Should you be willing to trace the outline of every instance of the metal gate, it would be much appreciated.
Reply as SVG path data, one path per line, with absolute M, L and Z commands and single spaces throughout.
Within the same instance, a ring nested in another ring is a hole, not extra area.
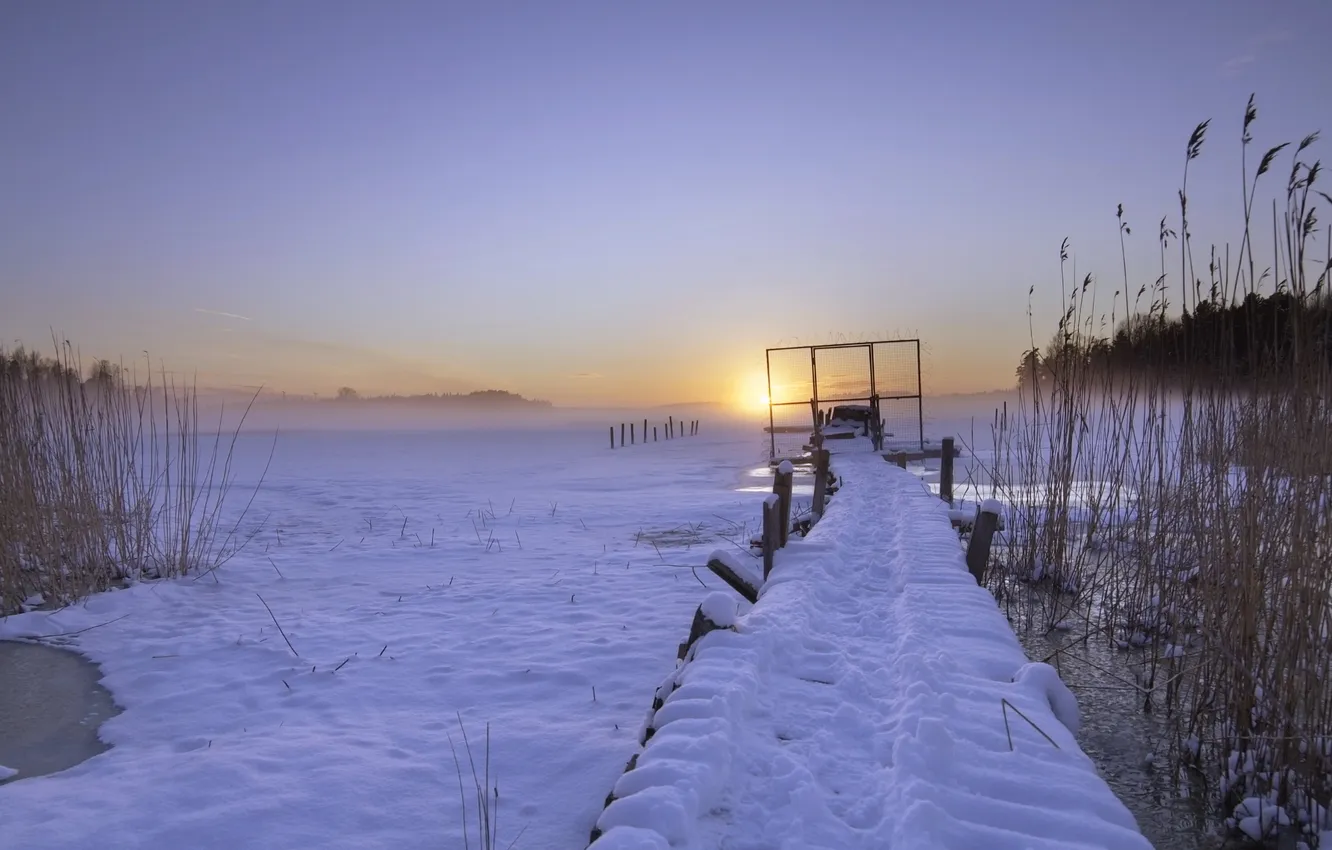
M 877 410 L 883 429 L 883 451 L 924 450 L 919 338 L 844 344 L 774 348 L 766 350 L 768 382 L 770 458 L 794 456 L 802 453 L 818 422 L 825 420 L 838 405 L 863 404 Z

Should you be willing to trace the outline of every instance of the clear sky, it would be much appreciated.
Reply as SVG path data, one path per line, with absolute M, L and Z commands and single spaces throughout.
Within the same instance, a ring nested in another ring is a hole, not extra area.
M 971 391 L 1009 386 L 1027 332 L 1026 291 L 1035 284 L 1039 341 L 1049 337 L 1058 307 L 1058 244 L 1070 236 L 1082 271 L 1121 278 L 1114 210 L 1121 201 L 1137 231 L 1130 241 L 1133 285 L 1156 278 L 1156 221 L 1174 215 L 1185 141 L 1198 120 L 1214 118 L 1212 136 L 1191 177 L 1195 236 L 1208 242 L 1237 238 L 1240 118 L 1249 93 L 1258 93 L 1257 147 L 1302 136 L 1332 116 L 1332 76 L 1326 63 L 1332 4 L 1321 0 L 1098 2 L 502 2 L 270 2 L 9 0 L 0 4 L 0 339 L 48 346 L 52 327 L 93 356 L 134 358 L 146 349 L 211 386 L 265 384 L 290 391 L 507 389 L 568 404 L 752 400 L 760 392 L 764 346 L 903 335 L 925 339 L 927 392 Z

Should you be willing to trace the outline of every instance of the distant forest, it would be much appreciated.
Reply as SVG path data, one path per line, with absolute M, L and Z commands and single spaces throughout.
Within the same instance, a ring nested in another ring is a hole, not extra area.
M 1301 297 L 1284 291 L 1269 295 L 1251 294 L 1232 304 L 1204 301 L 1177 317 L 1142 314 L 1120 324 L 1110 338 L 1059 333 L 1044 349 L 1027 351 L 1015 372 L 1020 387 L 1028 384 L 1034 372 L 1045 382 L 1061 368 L 1081 367 L 1086 372 L 1128 375 L 1146 373 L 1192 379 L 1255 377 L 1276 374 L 1293 374 L 1292 366 L 1332 365 L 1332 301 L 1325 292 Z
M 548 408 L 552 406 L 550 401 L 536 399 L 527 399 L 520 395 L 501 390 L 484 390 L 467 393 L 436 393 L 428 394 L 363 396 L 353 388 L 344 386 L 340 388 L 332 401 L 339 403 L 365 403 L 411 405 L 430 405 L 493 408 L 537 407 Z

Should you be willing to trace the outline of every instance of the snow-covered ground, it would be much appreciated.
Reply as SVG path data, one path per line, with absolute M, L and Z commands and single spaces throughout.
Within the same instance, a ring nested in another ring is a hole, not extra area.
M 603 427 L 448 432 L 306 432 L 283 435 L 246 528 L 264 524 L 245 551 L 215 574 L 105 593 L 73 608 L 0 619 L 0 639 L 60 635 L 99 664 L 123 712 L 101 728 L 112 749 L 66 772 L 0 785 L 0 843 L 22 848 L 427 848 L 463 846 L 462 807 L 450 738 L 461 748 L 459 714 L 477 755 L 489 723 L 491 784 L 498 787 L 499 848 L 581 848 L 598 817 L 632 753 L 654 690 L 672 669 L 695 607 L 722 583 L 701 567 L 715 548 L 746 558 L 732 543 L 755 533 L 764 492 L 765 441 L 758 430 L 705 426 L 700 436 L 610 451 Z M 1020 647 L 990 597 L 967 577 L 943 509 L 913 478 L 872 457 L 837 459 L 848 482 L 814 536 L 784 551 L 760 607 L 742 613 L 740 632 L 708 635 L 683 681 L 727 714 L 721 722 L 677 692 L 674 724 L 665 724 L 649 749 L 668 753 L 672 739 L 727 781 L 664 766 L 657 777 L 692 776 L 708 785 L 694 803 L 679 803 L 678 846 L 699 848 L 1147 847 L 1049 704 L 1064 693 L 1042 668 L 1026 668 Z M 267 438 L 246 436 L 234 504 L 243 504 L 268 452 Z M 668 810 L 652 804 L 644 819 L 656 826 Z M 472 778 L 464 753 L 465 795 L 472 806 Z M 1059 749 L 1002 703 L 1030 717 Z M 908 537 L 897 517 L 926 533 Z
M 1149 848 L 1131 816 L 1077 746 L 1078 704 L 1048 665 L 1030 664 L 995 602 L 968 574 L 945 508 L 912 476 L 869 454 L 833 458 L 845 485 L 811 535 L 783 550 L 756 607 L 740 618 L 735 630 L 706 634 L 663 691 L 670 694 L 651 722 L 654 732 L 633 768 L 622 776 L 598 825 L 604 832 L 593 850 L 665 850 L 669 847 L 714 848 L 938 849 Z
M 478 755 L 489 722 L 492 782 L 499 790 L 499 845 L 541 849 L 581 848 L 630 752 L 653 688 L 672 667 L 696 605 L 722 583 L 702 568 L 710 551 L 753 532 L 763 495 L 750 472 L 766 460 L 756 428 L 728 431 L 707 423 L 699 436 L 610 451 L 603 428 L 370 433 L 314 432 L 283 434 L 250 518 L 268 520 L 246 550 L 214 575 L 112 591 L 56 613 L 34 612 L 0 621 L 0 639 L 82 632 L 68 641 L 103 667 L 105 682 L 125 711 L 101 727 L 112 749 L 69 771 L 0 785 L 0 846 L 19 848 L 462 848 L 461 798 L 449 738 L 461 746 L 458 714 Z M 242 506 L 267 454 L 270 437 L 243 437 L 243 470 L 231 504 Z M 470 807 L 472 778 L 463 755 Z

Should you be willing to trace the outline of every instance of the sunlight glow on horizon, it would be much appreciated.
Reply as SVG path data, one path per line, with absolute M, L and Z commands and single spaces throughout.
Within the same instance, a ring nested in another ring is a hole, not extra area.
M 368 394 L 504 390 L 566 406 L 716 403 L 747 412 L 767 408 L 766 347 L 908 337 L 922 339 L 925 395 L 1009 389 L 1030 338 L 1027 298 L 1042 345 L 1063 312 L 1059 247 L 1067 236 L 1078 276 L 1091 271 L 1108 297 L 1126 275 L 1134 289 L 1157 279 L 1158 247 L 1149 231 L 1163 214 L 1177 230 L 1180 159 L 1195 123 L 1216 119 L 1201 156 L 1189 166 L 1189 209 L 1195 256 L 1237 235 L 1240 118 L 1249 93 L 1257 92 L 1256 146 L 1299 140 L 1332 110 L 1332 88 L 1306 85 L 1323 70 L 1316 36 L 1332 24 L 1332 5 L 1280 0 L 1280 14 L 1261 4 L 1064 4 L 1037 11 L 972 0 L 962 12 L 936 5 L 526 4 L 520 9 L 449 4 L 179 4 L 14 4 L 0 29 L 0 148 L 12 167 L 0 198 L 0 340 L 46 350 L 52 328 L 92 358 L 133 361 L 143 351 L 202 384 L 326 395 L 346 385 Z M 1132 226 L 1122 266 L 1116 203 Z M 1194 34 L 1163 52 L 1157 39 L 1174 32 Z M 1067 145 L 1068 128 L 1097 128 Z

